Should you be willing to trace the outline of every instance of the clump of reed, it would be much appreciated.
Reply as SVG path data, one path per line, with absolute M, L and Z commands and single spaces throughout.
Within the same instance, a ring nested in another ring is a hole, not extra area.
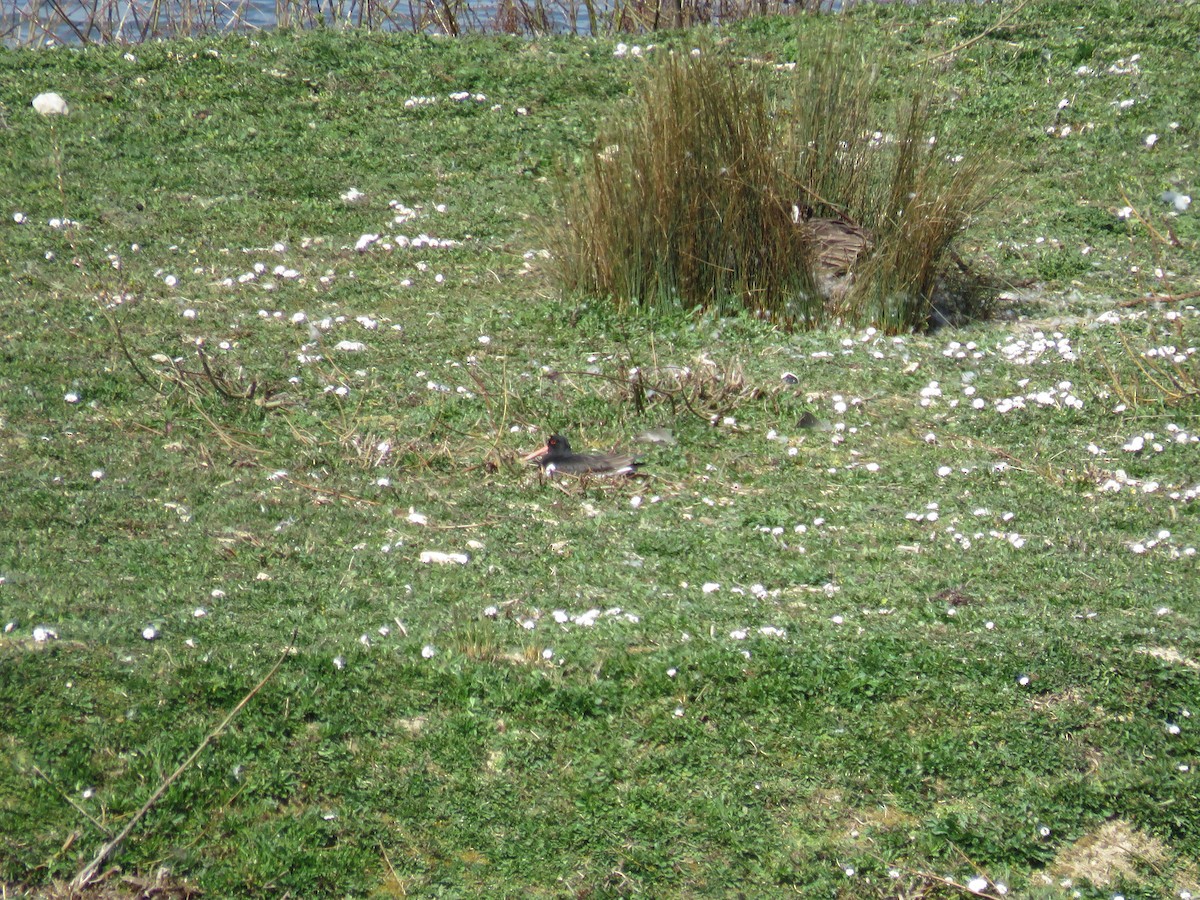
M 654 65 L 636 105 L 609 125 L 565 201 L 565 219 L 552 238 L 561 281 L 567 290 L 611 298 L 620 308 L 672 306 L 724 309 L 739 305 L 788 322 L 808 320 L 820 305 L 802 234 L 792 225 L 790 180 L 779 164 L 778 130 L 762 83 L 742 77 L 714 53 L 663 55 Z
M 688 309 L 724 311 L 740 308 L 789 328 L 813 328 L 832 320 L 877 326 L 892 332 L 921 328 L 928 322 L 953 243 L 996 192 L 1003 174 L 993 155 L 979 151 L 969 158 L 948 154 L 932 135 L 932 108 L 917 83 L 904 99 L 884 109 L 875 101 L 878 75 L 843 36 L 811 42 L 803 59 L 787 73 L 723 58 L 709 46 L 693 54 L 664 53 L 651 63 L 635 102 L 607 124 L 582 169 L 564 181 L 561 221 L 551 230 L 558 278 L 565 292 L 610 298 L 620 309 L 652 308 L 667 304 Z

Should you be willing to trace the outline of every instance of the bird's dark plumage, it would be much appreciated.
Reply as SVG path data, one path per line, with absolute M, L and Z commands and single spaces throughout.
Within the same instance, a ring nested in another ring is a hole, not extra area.
M 805 220 L 802 224 L 814 249 L 818 272 L 822 274 L 844 275 L 853 268 L 859 257 L 870 250 L 873 244 L 873 235 L 861 227 L 838 219 L 824 218 L 812 218 Z
M 623 454 L 583 454 L 573 452 L 567 439 L 561 435 L 555 434 L 550 437 L 545 446 L 524 457 L 525 461 L 535 460 L 542 469 L 548 473 L 560 473 L 574 475 L 606 475 L 631 474 L 635 472 L 638 463 L 634 456 Z

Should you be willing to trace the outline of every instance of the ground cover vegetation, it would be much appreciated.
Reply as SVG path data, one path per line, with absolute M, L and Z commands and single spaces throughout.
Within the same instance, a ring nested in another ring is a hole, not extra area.
M 1003 145 L 1013 181 L 953 245 L 961 258 L 998 281 L 991 320 L 911 335 L 858 327 L 792 332 L 743 314 L 621 311 L 606 298 L 561 291 L 545 250 L 567 179 L 601 153 L 600 123 L 632 105 L 648 61 L 697 47 L 754 70 L 790 63 L 834 21 L 772 17 L 713 32 L 660 34 L 636 47 L 602 41 L 292 33 L 0 55 L 0 876 L 6 894 L 61 892 L 107 840 L 135 825 L 100 871 L 95 893 L 230 896 L 785 896 L 1185 897 L 1197 893 L 1200 648 L 1197 593 L 1196 221 L 1194 215 L 1198 8 L 1190 3 L 1029 4 L 996 28 L 997 6 L 862 7 L 840 25 L 881 69 L 875 91 L 900 94 L 921 62 L 932 130 L 950 156 Z M 516 460 L 555 430 L 581 448 L 638 447 L 647 476 L 613 482 L 544 481 Z M 135 822 L 134 817 L 233 708 L 261 683 L 244 708 Z M 51 90 L 71 104 L 69 116 L 41 116 L 29 101 Z

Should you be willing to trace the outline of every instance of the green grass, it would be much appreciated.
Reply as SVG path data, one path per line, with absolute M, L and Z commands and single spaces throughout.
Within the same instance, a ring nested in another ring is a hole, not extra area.
M 1009 24 L 941 63 L 932 97 L 945 150 L 969 149 L 982 131 L 1008 133 L 1014 189 L 958 246 L 962 255 L 1013 285 L 991 323 L 898 340 L 864 332 L 788 335 L 744 318 L 618 315 L 601 300 L 562 301 L 535 252 L 558 193 L 554 180 L 590 149 L 596 121 L 629 94 L 640 64 L 602 42 L 283 34 L 77 51 L 0 53 L 0 625 L 0 851 L 0 881 L 11 894 L 69 880 L 273 665 L 296 630 L 296 653 L 136 827 L 113 861 L 150 878 L 161 866 L 212 896 L 785 896 L 960 896 L 942 880 L 987 876 L 1020 897 L 1159 897 L 1198 892 L 1200 656 L 1195 548 L 1199 543 L 1195 442 L 1177 443 L 1169 427 L 1200 432 L 1196 401 L 1171 402 L 1135 371 L 1146 347 L 1198 345 L 1194 306 L 1115 306 L 1155 285 L 1158 264 L 1179 293 L 1196 289 L 1196 213 L 1167 218 L 1161 191 L 1195 192 L 1195 4 L 1032 4 Z M 996 7 L 862 8 L 851 22 L 888 73 L 981 33 Z M 651 425 L 673 428 L 677 445 L 641 445 L 647 478 L 620 483 L 543 483 L 515 460 L 555 429 L 582 447 L 625 446 Z M 719 33 L 743 57 L 782 62 L 794 56 L 795 22 L 769 18 Z M 73 112 L 56 123 L 67 202 L 59 195 L 50 128 L 28 105 L 46 89 L 63 93 Z M 456 239 L 452 248 L 352 249 L 362 234 Z M 1121 194 L 1182 247 L 1156 249 L 1143 226 L 1116 218 Z M 256 390 L 250 401 L 223 397 L 200 370 L 198 337 L 226 392 Z M 469 552 L 465 566 L 421 565 L 423 550 Z M 416 220 L 392 226 L 391 199 L 420 210 Z M 1138 75 L 1099 74 L 1138 52 Z M 1117 853 L 1112 830 L 1136 838 L 1137 854 Z M 677 32 L 659 42 L 688 49 L 699 37 Z M 1139 485 L 1101 490 L 1119 469 Z M 447 100 L 457 90 L 487 94 L 486 102 Z M 45 224 L 64 215 L 81 223 L 69 232 Z M 1151 431 L 1140 455 L 1121 446 Z M 314 347 L 307 324 L 329 318 Z

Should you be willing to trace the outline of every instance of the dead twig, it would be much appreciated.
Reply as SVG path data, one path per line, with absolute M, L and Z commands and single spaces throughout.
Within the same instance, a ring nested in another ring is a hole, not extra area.
M 501 409 L 498 418 L 493 407 L 492 393 L 484 379 L 474 367 L 467 370 L 484 400 L 488 419 L 492 426 L 492 441 L 491 446 L 486 456 L 486 460 L 502 460 L 500 445 L 503 439 L 504 429 L 504 424 L 508 419 L 508 413 L 511 396 L 507 386 L 507 360 L 502 366 L 500 390 L 502 401 Z
M 234 449 L 253 454 L 259 454 L 263 452 L 255 447 L 235 439 L 201 407 L 196 397 L 189 394 L 189 403 L 198 414 L 207 421 L 214 432 L 229 449 Z
M 268 682 L 277 672 L 287 657 L 294 650 L 297 632 L 294 631 L 288 644 L 272 668 L 239 702 L 218 726 L 208 733 L 191 755 L 160 785 L 142 807 L 116 836 L 102 846 L 94 858 L 80 870 L 70 884 L 71 893 L 79 892 L 92 882 L 100 868 L 117 849 L 134 828 L 170 787 L 192 764 L 212 741 L 218 737 L 249 702 Z
M 1164 236 L 1147 217 L 1142 214 L 1130 200 L 1126 191 L 1122 188 L 1121 194 L 1123 202 L 1140 224 L 1145 227 L 1154 243 L 1178 248 L 1182 245 L 1180 241 L 1168 225 L 1168 235 Z
M 560 370 L 557 375 L 601 380 L 622 389 L 641 415 L 654 397 L 663 397 L 671 404 L 673 412 L 680 406 L 700 420 L 711 423 L 727 414 L 743 401 L 756 398 L 760 394 L 755 388 L 745 385 L 740 370 L 732 366 L 715 373 L 702 373 L 689 370 L 675 370 L 673 385 L 661 380 L 662 371 L 656 363 L 653 374 L 660 379 L 653 382 L 646 379 L 641 366 L 630 366 L 638 370 L 632 377 L 580 370 Z
M 94 825 L 100 832 L 106 836 L 111 836 L 112 833 L 110 829 L 94 817 L 85 809 L 72 798 L 60 789 L 36 764 L 32 766 L 33 771 L 50 785 L 61 797 Z
M 964 443 L 968 448 L 980 448 L 999 457 L 1012 464 L 1020 470 L 1037 474 L 1052 484 L 1061 484 L 1063 480 L 1062 476 L 1057 475 L 1052 466 L 1029 463 L 1003 449 L 964 435 L 956 435 L 948 440 Z
M 380 842 L 379 847 L 382 857 L 397 888 L 403 891 L 404 887 L 389 858 L 387 852 L 382 843 Z
M 160 387 L 152 382 L 148 376 L 137 363 L 130 351 L 122 333 L 119 323 L 102 302 L 97 298 L 97 305 L 102 315 L 110 326 L 118 345 L 129 364 L 140 380 L 161 396 L 162 392 Z
M 1124 308 L 1154 303 L 1174 303 L 1194 299 L 1200 296 L 1200 290 L 1179 294 L 1150 294 L 1144 297 L 1133 298 L 1119 302 L 1118 306 Z
M 1004 900 L 1000 895 L 986 891 L 978 891 L 947 878 L 932 873 L 921 871 L 913 871 L 917 877 L 934 881 L 945 886 L 976 897 L 988 898 L 988 900 Z
M 334 497 L 345 500 L 372 505 L 379 505 L 379 502 L 349 494 L 339 491 L 335 489 L 325 488 L 296 480 L 290 477 L 285 477 L 283 480 L 290 484 L 310 491 L 316 493 Z
M 202 346 L 198 344 L 197 351 L 205 376 L 219 394 L 227 400 L 248 400 L 253 399 L 257 391 L 258 384 L 257 380 L 252 380 L 247 388 L 241 392 L 234 392 L 229 389 L 227 380 L 223 378 L 218 379 L 214 374 L 209 364 L 207 355 Z
M 994 31 L 1002 27 L 1028 4 L 1029 0 L 1023 0 L 977 35 L 946 50 L 927 57 L 922 62 L 926 64 L 957 53 L 971 46 L 984 38 Z
M 1145 353 L 1140 353 L 1132 347 L 1126 334 L 1122 331 L 1119 335 L 1123 351 L 1136 370 L 1129 383 L 1124 384 L 1116 367 L 1101 352 L 1101 360 L 1107 372 L 1114 392 L 1129 406 L 1135 406 L 1141 401 L 1139 390 L 1148 384 L 1158 391 L 1158 398 L 1170 405 L 1176 405 L 1200 395 L 1200 374 L 1197 370 L 1195 360 L 1181 361 L 1149 358 Z M 1153 396 L 1153 391 L 1146 390 L 1142 394 Z M 1182 329 L 1178 333 L 1182 338 Z

